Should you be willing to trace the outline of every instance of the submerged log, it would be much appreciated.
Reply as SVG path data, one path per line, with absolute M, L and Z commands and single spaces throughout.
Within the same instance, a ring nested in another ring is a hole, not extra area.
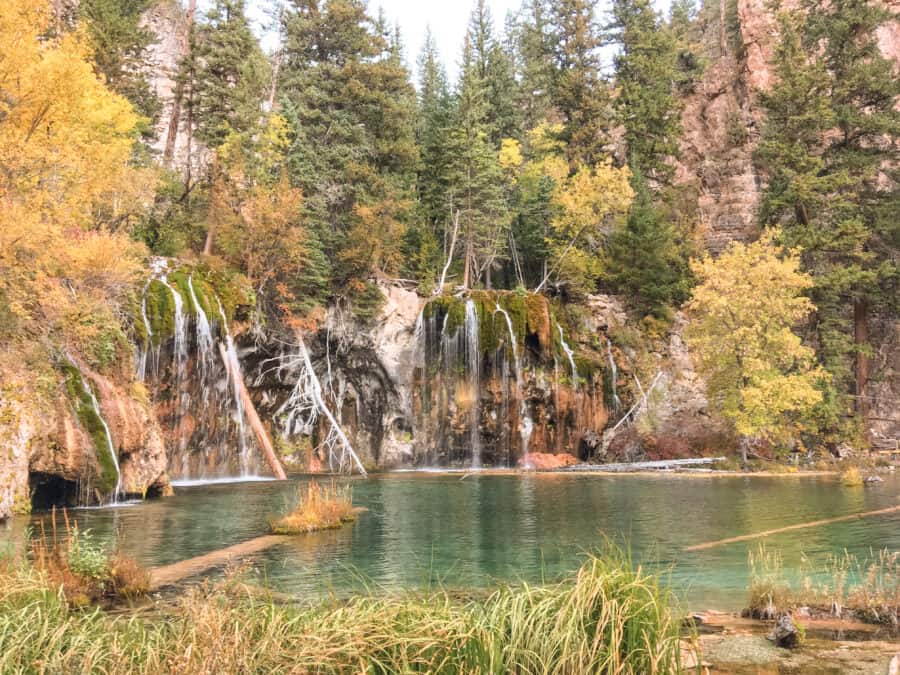
M 235 381 L 244 406 L 244 411 L 264 456 L 276 478 L 280 480 L 286 480 L 286 475 L 280 462 L 275 452 L 268 434 L 260 419 L 241 375 L 239 365 L 231 362 L 227 348 L 220 341 L 219 348 L 222 358 Z
M 695 551 L 708 549 L 733 543 L 752 540 L 791 531 L 816 527 L 870 517 L 892 514 L 900 512 L 900 505 L 886 508 L 865 512 L 796 524 L 759 532 L 704 543 L 685 547 L 683 551 Z
M 693 458 L 624 463 L 594 464 L 579 464 L 559 469 L 557 470 L 580 472 L 586 471 L 597 472 L 623 472 L 653 470 L 668 470 L 673 468 L 709 465 L 718 462 L 726 461 L 726 457 L 717 457 L 713 458 Z
M 265 535 L 256 538 L 202 555 L 151 570 L 150 590 L 157 590 L 162 587 L 172 585 L 184 579 L 198 574 L 214 567 L 220 567 L 243 557 L 257 553 L 289 540 L 287 537 L 278 535 Z

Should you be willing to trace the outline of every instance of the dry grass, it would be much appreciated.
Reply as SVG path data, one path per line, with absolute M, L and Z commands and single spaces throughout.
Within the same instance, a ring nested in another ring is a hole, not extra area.
M 751 574 L 747 613 L 757 618 L 771 619 L 805 605 L 816 612 L 841 617 L 855 618 L 863 621 L 900 626 L 900 552 L 881 551 L 863 559 L 848 553 L 832 556 L 823 564 L 815 565 L 804 557 L 801 568 L 801 580 L 798 587 L 792 587 L 786 580 L 780 556 L 760 546 L 757 552 L 749 555 Z
M 847 487 L 857 487 L 863 485 L 863 479 L 859 468 L 855 466 L 850 466 L 841 473 L 841 480 L 842 484 Z
M 578 572 L 559 584 L 503 588 L 480 600 L 459 600 L 443 592 L 394 596 L 365 595 L 311 606 L 279 605 L 257 595 L 242 593 L 232 579 L 186 591 L 177 607 L 148 618 L 107 614 L 101 610 L 74 611 L 45 587 L 30 568 L 19 567 L 0 577 L 0 672 L 101 672 L 113 675 L 128 673 L 447 673 L 603 673 L 660 675 L 681 672 L 680 622 L 669 595 L 654 578 L 633 567 L 624 556 L 613 551 L 589 558 Z M 5 590 L 13 586 L 24 589 L 14 595 Z
M 41 520 L 39 534 L 31 540 L 32 567 L 51 587 L 59 589 L 64 599 L 71 605 L 81 607 L 119 599 L 132 600 L 148 595 L 151 575 L 129 557 L 119 552 L 111 556 L 92 537 L 90 531 L 80 531 L 76 522 L 69 519 L 67 512 L 63 509 L 63 536 L 59 536 L 56 509 L 51 514 L 49 533 Z
M 311 481 L 306 487 L 298 487 L 298 502 L 293 511 L 271 522 L 271 529 L 274 534 L 293 535 L 328 529 L 335 529 L 356 519 L 358 510 L 353 507 L 350 487 L 337 487 L 333 482 L 330 486 L 322 487 L 315 481 Z

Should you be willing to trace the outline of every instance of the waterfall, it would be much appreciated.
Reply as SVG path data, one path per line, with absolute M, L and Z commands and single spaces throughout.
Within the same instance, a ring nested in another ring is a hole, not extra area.
M 480 419 L 480 357 L 478 341 L 479 324 L 475 303 L 472 299 L 467 299 L 465 307 L 465 333 L 468 383 L 472 400 L 471 419 L 470 426 L 471 464 L 472 468 L 481 468 L 481 453 L 479 423 Z
M 141 382 L 145 381 L 147 373 L 147 361 L 153 349 L 152 341 L 153 333 L 147 312 L 147 292 L 150 282 L 148 281 L 143 288 L 141 300 L 141 314 L 145 331 L 145 341 L 143 345 L 136 348 L 136 379 Z M 158 354 L 157 352 L 156 364 L 158 367 Z
M 220 301 L 217 299 L 218 308 L 222 321 L 222 329 L 225 335 L 226 351 L 228 359 L 225 365 L 228 377 L 232 387 L 232 394 L 234 401 L 235 415 L 238 426 L 241 472 L 244 476 L 249 475 L 249 469 L 248 446 L 246 440 L 245 412 L 242 398 L 240 394 L 240 386 L 241 368 L 234 341 L 231 335 L 226 315 Z
M 495 310 L 504 316 L 508 330 L 515 368 L 516 378 L 517 396 L 520 402 L 519 411 L 520 422 L 519 431 L 522 443 L 522 456 L 528 455 L 528 447 L 534 426 L 529 411 L 527 403 L 523 394 L 523 379 L 522 370 L 514 328 L 509 314 L 497 303 Z
M 206 380 L 214 364 L 214 342 L 210 323 L 206 314 L 197 297 L 192 280 L 193 275 L 188 276 L 188 285 L 191 296 L 191 299 L 196 310 L 196 329 L 197 349 L 199 353 L 202 379 Z
M 606 340 L 607 352 L 610 368 L 611 390 L 614 408 L 617 412 L 621 406 L 621 402 L 617 394 L 617 381 L 618 377 L 617 372 L 617 366 L 613 356 L 611 342 L 608 337 Z
M 107 442 L 108 450 L 113 462 L 116 473 L 116 483 L 113 495 L 113 503 L 117 503 L 119 495 L 121 491 L 121 476 L 117 453 L 108 425 L 103 416 L 100 408 L 98 400 L 92 388 L 86 378 L 82 375 L 82 385 L 85 391 L 89 396 L 91 400 L 94 412 L 100 421 L 103 428 Z
M 569 345 L 565 341 L 563 329 L 561 325 L 557 323 L 560 339 L 561 346 L 569 360 L 572 372 L 572 376 L 573 388 L 577 388 L 578 384 L 578 372 L 574 357 L 574 352 Z
M 184 303 L 183 299 L 176 289 L 167 282 L 167 275 L 163 274 L 159 279 L 172 293 L 174 305 L 174 359 L 176 366 L 176 371 L 179 379 L 183 378 L 186 369 L 188 354 L 188 347 L 187 322 L 184 310 Z

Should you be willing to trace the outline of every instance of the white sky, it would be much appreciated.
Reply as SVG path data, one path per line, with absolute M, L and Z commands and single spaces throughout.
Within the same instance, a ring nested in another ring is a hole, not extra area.
M 455 79 L 468 20 L 476 0 L 368 0 L 370 14 L 375 15 L 379 6 L 383 7 L 389 23 L 399 22 L 405 47 L 407 64 L 415 75 L 417 59 L 423 45 L 426 27 L 430 27 L 451 80 Z M 276 7 L 279 0 L 247 0 L 248 13 L 253 20 L 262 38 L 263 48 L 270 52 L 275 46 L 274 36 L 265 34 L 263 25 L 267 24 L 266 13 Z M 517 11 L 522 4 L 522 0 L 487 0 L 493 19 L 495 32 L 501 32 L 508 11 Z M 598 10 L 601 21 L 608 6 L 607 2 L 601 1 Z M 653 3 L 659 8 L 668 8 L 670 0 L 657 0 Z M 201 12 L 211 4 L 211 0 L 198 0 Z

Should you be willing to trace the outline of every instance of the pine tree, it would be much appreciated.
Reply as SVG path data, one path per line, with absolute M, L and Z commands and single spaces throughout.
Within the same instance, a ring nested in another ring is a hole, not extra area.
M 614 0 L 612 7 L 612 21 L 609 28 L 621 48 L 615 59 L 616 81 L 619 92 L 616 102 L 618 117 L 625 129 L 625 141 L 631 167 L 656 182 L 667 182 L 674 170 L 667 160 L 677 154 L 680 129 L 680 105 L 674 91 L 677 60 L 676 42 L 671 32 L 654 10 L 650 0 Z
M 554 53 L 554 46 L 550 13 L 545 0 L 528 0 L 523 10 L 524 15 L 518 28 L 517 42 L 521 74 L 520 97 L 523 114 L 523 128 L 532 129 L 553 117 Z
M 146 50 L 152 39 L 151 33 L 141 26 L 141 17 L 150 5 L 150 0 L 82 0 L 78 6 L 80 16 L 84 19 L 96 69 L 105 79 L 111 89 L 129 99 L 138 112 L 153 122 L 160 112 L 160 103 L 140 68 Z
M 221 145 L 230 134 L 246 134 L 256 128 L 262 116 L 262 105 L 267 92 L 269 67 L 246 17 L 244 0 L 217 0 L 197 29 L 194 47 L 191 51 L 193 78 L 189 102 L 190 112 L 196 124 L 198 137 L 212 149 Z
M 695 0 L 675 0 L 671 5 L 668 25 L 677 45 L 677 84 L 680 90 L 690 92 L 703 71 L 704 65 L 701 28 L 699 24 L 697 6 Z
M 868 376 L 868 315 L 871 310 L 887 310 L 896 304 L 898 227 L 890 205 L 898 201 L 897 183 L 884 180 L 884 168 L 896 162 L 900 115 L 894 108 L 900 87 L 891 65 L 879 52 L 876 31 L 890 17 L 886 11 L 865 0 L 839 0 L 831 4 L 810 3 L 804 15 L 786 13 L 781 16 L 782 40 L 774 56 L 778 82 L 762 100 L 769 115 L 758 154 L 770 175 L 761 211 L 764 223 L 782 223 L 786 243 L 802 246 L 804 267 L 812 273 L 815 283 L 811 295 L 818 308 L 814 336 L 822 361 L 832 375 L 832 386 L 822 410 L 824 426 L 833 431 L 842 426 L 840 417 L 852 411 L 844 394 L 855 391 L 860 423 L 865 415 L 865 387 Z M 855 356 L 855 373 L 849 367 Z
M 459 212 L 461 232 L 465 246 L 463 273 L 463 285 L 468 287 L 484 276 L 486 284 L 490 287 L 492 269 L 506 243 L 508 227 L 505 201 L 497 152 L 490 142 L 486 95 L 487 88 L 481 76 L 475 47 L 470 34 L 466 34 L 454 125 L 451 135 L 451 170 L 454 207 Z
M 284 17 L 285 40 L 280 80 L 283 111 L 291 126 L 293 142 L 288 154 L 292 181 L 303 189 L 305 210 L 329 257 L 335 262 L 336 283 L 358 288 L 361 281 L 399 259 L 398 248 L 403 243 L 405 223 L 410 219 L 417 153 L 415 141 L 415 92 L 387 25 L 375 26 L 360 0 L 331 0 L 324 4 L 314 0 L 293 0 Z M 366 243 L 378 244 L 367 253 Z
M 453 122 L 453 103 L 446 75 L 430 28 L 426 34 L 419 61 L 419 111 L 416 138 L 420 151 L 417 186 L 421 216 L 432 238 L 446 243 L 447 237 L 446 228 L 451 223 L 450 204 L 450 156 L 448 135 Z M 416 250 L 425 245 L 425 237 L 419 234 L 416 238 Z
M 608 92 L 601 76 L 599 49 L 604 42 L 595 15 L 597 0 L 559 0 L 552 4 L 551 20 L 554 49 L 554 66 L 553 97 L 554 105 L 563 116 L 564 126 L 562 137 L 566 144 L 567 156 L 573 166 L 579 162 L 590 166 L 605 156 L 603 147 L 608 118 Z
M 680 249 L 674 228 L 656 204 L 643 176 L 638 171 L 632 178 L 635 195 L 626 223 L 612 232 L 608 247 L 607 275 L 618 293 L 624 294 L 639 308 L 660 318 L 665 318 L 671 306 L 679 304 L 687 299 L 689 272 L 687 258 Z

